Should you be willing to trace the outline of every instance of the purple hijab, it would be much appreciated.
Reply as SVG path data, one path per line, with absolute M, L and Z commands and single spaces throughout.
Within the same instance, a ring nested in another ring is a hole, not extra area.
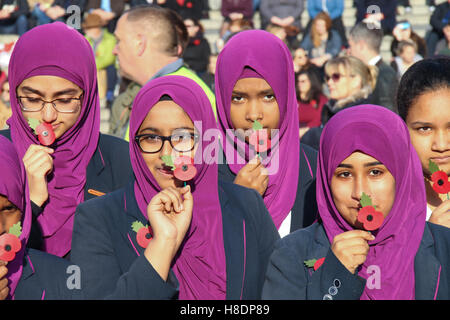
M 286 45 L 275 36 L 265 31 L 257 30 L 251 30 L 239 33 L 230 40 L 219 55 L 215 77 L 217 106 L 219 118 L 219 128 L 226 139 L 222 139 L 222 145 L 228 165 L 232 172 L 237 174 L 253 156 L 248 144 L 239 139 L 231 129 L 235 129 L 232 124 L 230 116 L 231 101 L 233 88 L 238 80 L 244 78 L 263 78 L 273 89 L 280 111 L 280 121 L 278 134 L 272 138 L 272 147 L 268 157 L 261 162 L 269 170 L 269 183 L 263 198 L 266 206 L 277 228 L 279 227 L 294 205 L 298 185 L 299 167 L 299 129 L 294 70 L 291 55 Z
M 95 60 L 92 49 L 87 40 L 76 30 L 60 22 L 35 27 L 20 37 L 14 49 L 9 66 L 9 79 L 11 88 L 10 92 L 12 115 L 8 123 L 11 129 L 11 136 L 21 160 L 31 144 L 39 144 L 37 138 L 29 127 L 21 112 L 16 95 L 16 89 L 27 78 L 43 75 L 56 76 L 66 79 L 74 83 L 84 90 L 80 117 L 71 129 L 66 132 L 55 142 L 54 162 L 52 176 L 48 178 L 48 188 L 49 198 L 38 221 L 43 233 L 44 243 L 43 251 L 59 256 L 64 256 L 70 251 L 72 234 L 74 213 L 77 205 L 84 201 L 84 188 L 86 181 L 86 169 L 97 147 L 99 135 L 100 121 L 100 108 L 97 90 L 97 74 Z
M 197 175 L 190 183 L 194 201 L 194 206 L 192 220 L 184 240 L 172 263 L 173 270 L 180 284 L 179 299 L 188 299 L 217 300 L 226 298 L 226 265 L 223 239 L 222 218 L 218 192 L 218 169 L 216 163 L 208 164 L 201 162 L 202 151 L 218 142 L 214 138 L 212 142 L 204 141 L 202 136 L 195 157 L 195 165 L 197 169 Z M 137 144 L 134 139 L 143 121 L 151 109 L 160 99 L 164 95 L 170 96 L 174 102 L 182 108 L 193 122 L 201 121 L 201 128 L 196 127 L 199 131 L 217 128 L 214 115 L 211 110 L 210 103 L 203 91 L 195 82 L 187 78 L 179 76 L 166 76 L 151 81 L 143 87 L 135 99 L 130 120 L 130 153 L 131 161 L 136 180 L 134 189 L 137 202 L 144 217 L 148 220 L 146 208 L 149 202 L 161 189 L 154 178 L 144 160 Z
M 0 136 L 0 167 L 2 170 L 0 177 L 0 195 L 4 196 L 18 208 L 22 213 L 22 217 L 21 221 L 22 227 L 22 232 L 19 238 L 22 245 L 21 250 L 17 252 L 14 260 L 7 264 L 8 271 L 7 278 L 9 282 L 9 286 L 10 290 L 8 299 L 14 298 L 14 293 L 22 274 L 24 253 L 31 229 L 31 208 L 29 200 L 28 188 L 26 185 L 26 176 L 25 171 L 18 157 L 15 149 L 13 145 L 7 138 Z
M 370 250 L 359 274 L 362 278 L 367 278 L 367 268 L 372 265 L 379 266 L 381 274 L 381 289 L 370 289 L 366 287 L 360 299 L 390 300 L 395 299 L 415 299 L 415 284 L 414 259 L 419 247 L 425 226 L 426 214 L 426 198 L 421 165 L 416 152 L 411 143 L 408 129 L 399 116 L 383 107 L 371 105 L 362 105 L 343 110 L 333 117 L 326 125 L 321 137 L 319 155 L 319 163 L 317 173 L 317 198 L 319 213 L 329 239 L 331 243 L 336 235 L 353 229 L 342 217 L 335 207 L 330 187 L 331 180 L 334 172 L 338 165 L 355 151 L 360 151 L 371 156 L 384 164 L 396 180 L 395 200 L 391 210 L 380 228 L 373 233 L 377 238 L 369 242 Z

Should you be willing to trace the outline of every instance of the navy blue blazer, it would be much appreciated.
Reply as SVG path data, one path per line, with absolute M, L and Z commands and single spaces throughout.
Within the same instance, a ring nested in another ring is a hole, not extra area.
M 366 280 L 358 275 L 350 273 L 332 252 L 330 243 L 322 224 L 316 223 L 309 227 L 295 232 L 277 242 L 269 263 L 262 295 L 263 299 L 316 300 L 328 299 L 345 300 L 358 300 L 362 294 L 366 284 Z M 450 229 L 430 223 L 426 223 L 424 234 L 414 261 L 415 273 L 415 299 L 420 300 L 428 300 L 439 299 L 448 300 L 450 296 Z M 317 259 L 325 257 L 323 265 L 315 271 L 305 266 L 304 261 L 311 259 Z
M 70 263 L 66 260 L 43 252 L 32 249 L 28 249 L 24 256 L 22 274 L 14 294 L 14 300 L 78 300 L 83 299 L 82 291 L 74 277 L 78 277 L 82 274 L 73 270 Z
M 134 190 L 134 181 L 124 188 L 105 196 L 82 203 L 78 206 L 75 217 L 72 244 L 71 261 L 81 267 L 83 293 L 87 299 L 178 299 L 178 281 L 171 270 L 167 282 L 162 280 L 143 254 L 145 250 L 137 244 L 136 233 L 131 229 L 132 222 L 139 221 L 146 225 L 148 221 L 141 212 L 135 199 Z M 267 265 L 274 243 L 280 238 L 260 195 L 256 191 L 228 183 L 219 183 L 219 196 L 222 214 L 224 244 L 226 260 L 226 274 L 227 280 L 226 299 L 260 299 Z
M 86 183 L 84 189 L 84 197 L 85 201 L 96 197 L 93 193 L 97 191 L 104 193 L 109 193 L 126 185 L 134 176 L 131 165 L 129 154 L 129 147 L 126 141 L 110 135 L 100 134 L 97 148 L 86 169 Z M 36 220 L 38 216 L 42 213 L 43 209 L 35 204 L 31 203 L 32 207 L 33 219 L 32 227 L 29 240 L 26 246 L 36 249 L 40 249 L 42 242 L 42 234 Z M 10 130 L 1 130 L 0 134 L 11 140 Z
M 316 179 L 317 157 L 317 151 L 308 145 L 300 144 L 299 161 L 299 181 L 296 193 L 296 198 L 291 213 L 291 223 L 290 232 L 309 226 L 317 219 L 318 213 L 316 197 Z M 236 176 L 230 169 L 227 164 L 219 164 L 219 181 L 224 181 L 232 183 L 235 180 Z M 226 159 L 225 156 L 222 158 Z

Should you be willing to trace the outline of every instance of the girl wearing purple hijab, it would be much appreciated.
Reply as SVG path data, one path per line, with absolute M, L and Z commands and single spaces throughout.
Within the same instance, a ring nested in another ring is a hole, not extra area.
M 270 260 L 263 292 L 263 299 L 372 299 L 377 300 L 450 299 L 450 229 L 425 222 L 426 200 L 420 161 L 411 143 L 407 126 L 399 116 L 385 108 L 371 105 L 362 105 L 341 111 L 328 122 L 321 137 L 317 177 L 317 198 L 320 220 L 311 226 L 295 232 L 278 242 Z M 358 212 L 366 203 L 362 202 L 363 194 L 368 195 L 372 204 L 381 216 L 379 229 L 368 228 L 365 220 L 358 219 Z
M 23 161 L 26 171 L 31 203 L 33 207 L 33 222 L 29 246 L 63 257 L 70 253 L 73 223 L 73 217 L 77 205 L 85 200 L 110 192 L 124 185 L 132 176 L 126 143 L 118 139 L 100 134 L 100 108 L 97 87 L 95 59 L 89 43 L 76 30 L 59 22 L 35 27 L 22 36 L 15 46 L 9 66 L 9 74 L 12 115 L 8 122 L 10 129 L 0 133 L 12 140 L 19 156 Z M 34 121 L 39 127 L 45 126 L 47 134 L 43 139 L 37 136 L 38 129 L 34 130 L 29 123 Z M 52 136 L 54 132 L 54 140 L 44 141 Z
M 25 300 L 64 299 L 81 298 L 81 290 L 69 290 L 67 286 L 67 269 L 70 265 L 66 260 L 35 250 L 26 248 L 26 244 L 30 235 L 32 216 L 28 190 L 26 183 L 25 171 L 12 144 L 7 138 L 0 136 L 0 167 L 2 171 L 0 178 L 0 300 L 8 299 Z M 15 247 L 14 241 L 20 243 L 19 247 Z M 14 240 L 17 235 L 19 240 Z
M 253 30 L 241 32 L 233 37 L 219 55 L 216 72 L 216 96 L 219 119 L 219 127 L 224 138 L 222 142 L 226 163 L 219 166 L 219 179 L 254 189 L 260 193 L 281 237 L 299 228 L 308 226 L 316 219 L 317 211 L 315 196 L 315 187 L 316 151 L 307 146 L 300 145 L 299 136 L 298 112 L 296 98 L 295 77 L 291 55 L 286 45 L 275 36 L 265 31 Z M 251 145 L 250 138 L 255 124 L 259 124 L 267 134 L 272 143 L 267 151 L 263 151 L 255 158 L 256 149 Z
M 72 253 L 72 260 L 83 269 L 82 288 L 89 299 L 109 298 L 116 299 L 179 299 L 188 300 L 259 299 L 269 256 L 275 242 L 279 237 L 261 198 L 256 191 L 228 183 L 219 183 L 217 165 L 213 155 L 219 152 L 218 138 L 208 138 L 207 132 L 218 134 L 216 122 L 207 97 L 199 85 L 190 79 L 179 76 L 166 76 L 151 81 L 141 89 L 134 102 L 130 123 L 130 154 L 135 180 L 126 187 L 104 197 L 83 203 L 78 207 L 75 219 Z M 182 156 L 195 159 L 194 163 L 185 162 L 186 166 L 197 173 L 184 184 L 169 163 Z

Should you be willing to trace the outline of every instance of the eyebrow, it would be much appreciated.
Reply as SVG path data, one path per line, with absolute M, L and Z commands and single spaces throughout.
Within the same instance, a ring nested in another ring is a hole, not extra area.
M 146 131 L 151 131 L 155 133 L 160 134 L 161 132 L 162 131 L 156 128 L 150 127 L 148 127 L 141 130 L 140 129 L 140 134 L 142 134 Z M 195 131 L 195 128 L 187 127 L 178 127 L 171 130 L 173 133 L 173 131 L 182 129 L 186 130 L 190 130 Z
M 73 88 L 68 88 L 54 93 L 53 96 L 54 97 L 70 94 L 75 94 L 80 92 L 77 89 Z M 42 97 L 46 96 L 45 95 L 45 94 L 38 90 L 27 86 L 25 86 L 21 88 L 23 91 L 27 91 L 41 96 Z
M 274 92 L 273 89 L 269 88 L 270 89 L 265 89 L 258 92 L 258 95 L 262 95 L 262 94 L 266 95 L 269 94 L 273 94 L 274 96 Z M 233 95 L 248 96 L 248 93 L 235 90 L 233 90 L 232 93 Z
M 370 167 L 379 165 L 383 165 L 384 164 L 378 161 L 374 161 L 376 162 L 365 163 L 364 166 L 365 167 Z M 349 168 L 349 169 L 353 168 L 353 166 L 349 164 L 342 163 L 338 165 L 338 168 Z

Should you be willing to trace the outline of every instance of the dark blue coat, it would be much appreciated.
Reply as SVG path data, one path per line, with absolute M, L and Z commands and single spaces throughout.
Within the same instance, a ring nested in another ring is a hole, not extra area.
M 351 274 L 333 253 L 327 236 L 322 224 L 316 223 L 309 227 L 295 232 L 278 241 L 270 259 L 263 291 L 262 299 L 316 300 L 328 299 L 345 300 L 358 300 L 362 294 L 367 281 L 356 274 Z M 427 222 L 419 249 L 415 257 L 415 296 L 416 300 L 450 299 L 450 229 Z M 305 266 L 304 261 L 311 259 L 317 259 L 325 257 L 323 265 L 315 271 Z
M 149 223 L 138 207 L 134 193 L 134 184 L 130 183 L 127 187 L 116 191 L 103 197 L 84 202 L 78 206 L 75 217 L 72 245 L 71 261 L 81 267 L 83 294 L 89 299 L 177 299 L 178 281 L 171 270 L 167 283 L 163 281 L 145 257 L 143 248 L 137 244 L 136 233 L 131 229 L 132 222 L 139 221 L 145 225 Z M 226 299 L 260 299 L 267 264 L 275 241 L 280 238 L 261 197 L 256 191 L 227 183 L 219 183 L 219 197 L 221 205 L 227 276 Z
M 300 148 L 299 157 L 300 161 L 299 166 L 299 181 L 296 193 L 296 197 L 291 214 L 291 225 L 290 232 L 309 226 L 316 220 L 318 212 L 316 198 L 316 183 L 317 151 L 308 145 L 300 144 Z M 227 164 L 219 164 L 219 181 L 233 182 L 236 176 L 229 168 Z
M 72 276 L 77 277 L 80 273 L 76 274 L 76 271 L 72 271 L 71 265 L 67 260 L 36 250 L 28 249 L 24 257 L 23 269 L 21 277 L 14 294 L 15 300 L 60 300 L 83 299 L 82 292 L 76 281 Z
M 91 190 L 99 191 L 103 193 L 109 193 L 124 186 L 134 177 L 129 156 L 129 148 L 127 142 L 119 138 L 104 134 L 100 134 L 97 148 L 86 169 L 86 184 L 84 190 L 84 199 L 89 200 L 98 196 L 93 195 Z M 32 203 L 33 221 L 30 237 L 27 246 L 36 249 L 40 249 L 42 242 L 42 235 L 36 220 L 38 216 L 42 213 L 42 208 Z M 0 134 L 11 140 L 10 130 L 1 130 Z

